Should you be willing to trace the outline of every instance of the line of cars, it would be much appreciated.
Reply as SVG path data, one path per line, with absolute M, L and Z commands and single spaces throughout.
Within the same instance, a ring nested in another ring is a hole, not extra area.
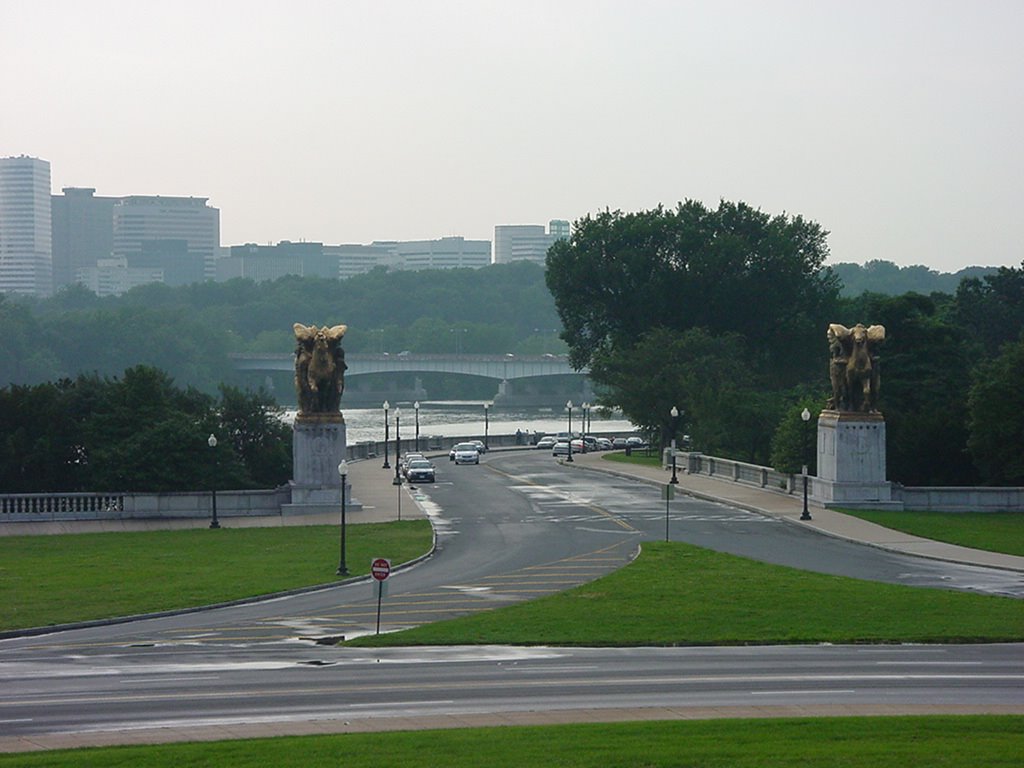
M 436 467 L 426 456 L 417 452 L 408 452 L 400 459 L 399 471 L 409 483 L 432 483 L 436 481 Z M 487 446 L 480 440 L 469 440 L 455 444 L 449 452 L 449 460 L 457 464 L 479 464 L 479 456 L 487 451 Z
M 573 453 L 646 447 L 646 443 L 641 437 L 633 436 L 627 438 L 617 437 L 612 439 L 587 435 L 574 436 L 571 441 L 571 449 Z M 568 455 L 570 450 L 570 439 L 568 433 L 560 433 L 556 435 L 544 436 L 538 440 L 535 447 L 542 450 L 551 450 L 553 456 Z

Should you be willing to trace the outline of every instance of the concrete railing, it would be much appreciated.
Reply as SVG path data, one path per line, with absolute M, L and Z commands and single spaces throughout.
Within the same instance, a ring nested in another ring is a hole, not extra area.
M 892 483 L 892 496 L 894 500 L 902 502 L 904 509 L 949 512 L 1024 511 L 1024 488 L 1018 487 L 906 487 L 896 483 Z
M 676 458 L 677 471 L 684 471 L 690 474 L 701 474 L 789 494 L 796 492 L 798 485 L 802 490 L 801 475 L 781 473 L 771 468 L 729 459 L 705 455 L 701 453 L 677 451 Z M 671 449 L 665 449 L 663 456 L 663 465 L 667 468 L 671 468 Z
M 178 493 L 110 493 L 0 494 L 0 522 L 106 520 L 183 519 L 212 517 L 212 492 L 182 492 Z M 218 491 L 216 495 L 218 517 L 234 517 L 280 515 L 282 505 L 290 500 L 290 489 L 285 486 L 277 489 Z

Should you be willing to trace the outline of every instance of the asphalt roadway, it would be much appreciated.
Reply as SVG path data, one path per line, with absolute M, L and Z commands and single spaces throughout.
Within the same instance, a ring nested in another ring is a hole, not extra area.
M 542 722 L 692 717 L 943 712 L 1023 712 L 1024 655 L 1019 646 L 743 649 L 417 649 L 348 654 L 314 642 L 372 631 L 374 602 L 368 583 L 354 583 L 301 595 L 242 606 L 0 641 L 0 678 L 9 694 L 0 704 L 0 751 L 267 735 Z M 452 467 L 442 457 L 437 487 L 421 489 L 392 485 L 393 474 L 371 460 L 349 465 L 353 494 L 364 507 L 349 518 L 354 523 L 427 515 L 435 526 L 437 551 L 430 561 L 399 570 L 387 600 L 383 629 L 392 630 L 534 597 L 588 581 L 629 562 L 644 539 L 659 537 L 664 525 L 658 493 L 671 476 L 661 469 L 612 464 L 597 454 L 575 455 L 572 465 L 522 450 L 486 456 L 487 467 Z M 831 572 L 868 568 L 883 580 L 1024 596 L 1024 558 L 979 552 L 904 535 L 811 505 L 811 521 L 801 521 L 801 498 L 715 479 L 677 474 L 688 512 L 673 515 L 671 535 L 722 549 L 753 547 L 773 560 Z M 322 519 L 224 519 L 223 525 L 337 524 L 337 514 Z M 98 525 L 42 524 L 28 533 L 81 531 Z M 117 529 L 151 526 L 124 522 Z M 143 700 L 151 712 L 138 719 Z M 981 691 L 982 680 L 1000 689 Z M 935 674 L 906 674 L 915 668 Z

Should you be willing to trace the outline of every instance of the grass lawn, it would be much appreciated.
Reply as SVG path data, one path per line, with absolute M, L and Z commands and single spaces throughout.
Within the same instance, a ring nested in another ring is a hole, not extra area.
M 12 536 L 0 538 L 0 631 L 206 605 L 329 582 L 342 578 L 335 574 L 341 557 L 338 526 L 273 527 L 269 528 L 233 528 L 42 536 Z M 346 528 L 346 563 L 352 575 L 367 574 L 373 556 L 389 557 L 396 565 L 428 552 L 433 536 L 428 520 L 352 525 Z
M 989 551 L 1024 556 L 1024 514 L 1013 512 L 983 513 L 953 513 L 906 511 L 844 510 L 844 513 L 897 530 L 926 538 Z
M 316 768 L 323 766 L 354 768 L 428 768 L 570 766 L 577 768 L 665 768 L 681 766 L 708 768 L 749 768 L 798 766 L 802 768 L 878 768 L 926 766 L 930 768 L 1016 768 L 1020 765 L 1024 717 L 1006 716 L 830 718 L 648 722 L 400 732 L 124 747 L 0 755 L 0 767 L 60 766 L 67 768 L 177 768 L 184 766 L 220 768 Z
M 645 542 L 640 557 L 631 565 L 596 581 L 559 594 L 445 622 L 439 622 L 396 633 L 353 639 L 350 645 L 404 645 L 497 644 L 607 646 L 653 645 L 902 642 L 995 642 L 1024 640 L 1024 600 L 939 589 L 917 588 L 825 575 L 760 562 L 680 543 Z

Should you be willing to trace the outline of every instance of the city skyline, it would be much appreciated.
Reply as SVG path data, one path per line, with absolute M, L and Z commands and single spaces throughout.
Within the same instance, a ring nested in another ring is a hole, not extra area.
M 315 241 L 335 244 L 459 237 L 494 240 L 496 226 L 576 219 L 608 208 L 630 212 L 693 198 L 714 206 L 719 199 L 744 201 L 771 214 L 802 215 L 830 231 L 831 263 L 883 260 L 953 272 L 970 265 L 1019 266 L 1023 257 L 1016 214 L 1024 200 L 1024 149 L 1018 139 L 1024 116 L 1024 57 L 1015 36 L 1024 21 L 1024 5 L 1006 0 L 961 4 L 907 0 L 898 3 L 700 2 L 421 3 L 337 4 L 219 3 L 211 7 L 187 0 L 170 7 L 148 8 L 113 2 L 3 4 L 0 65 L 13 74 L 1 85 L 0 156 L 31 155 L 51 162 L 53 193 L 65 187 L 94 187 L 99 195 L 203 196 L 222 212 L 221 244 Z

